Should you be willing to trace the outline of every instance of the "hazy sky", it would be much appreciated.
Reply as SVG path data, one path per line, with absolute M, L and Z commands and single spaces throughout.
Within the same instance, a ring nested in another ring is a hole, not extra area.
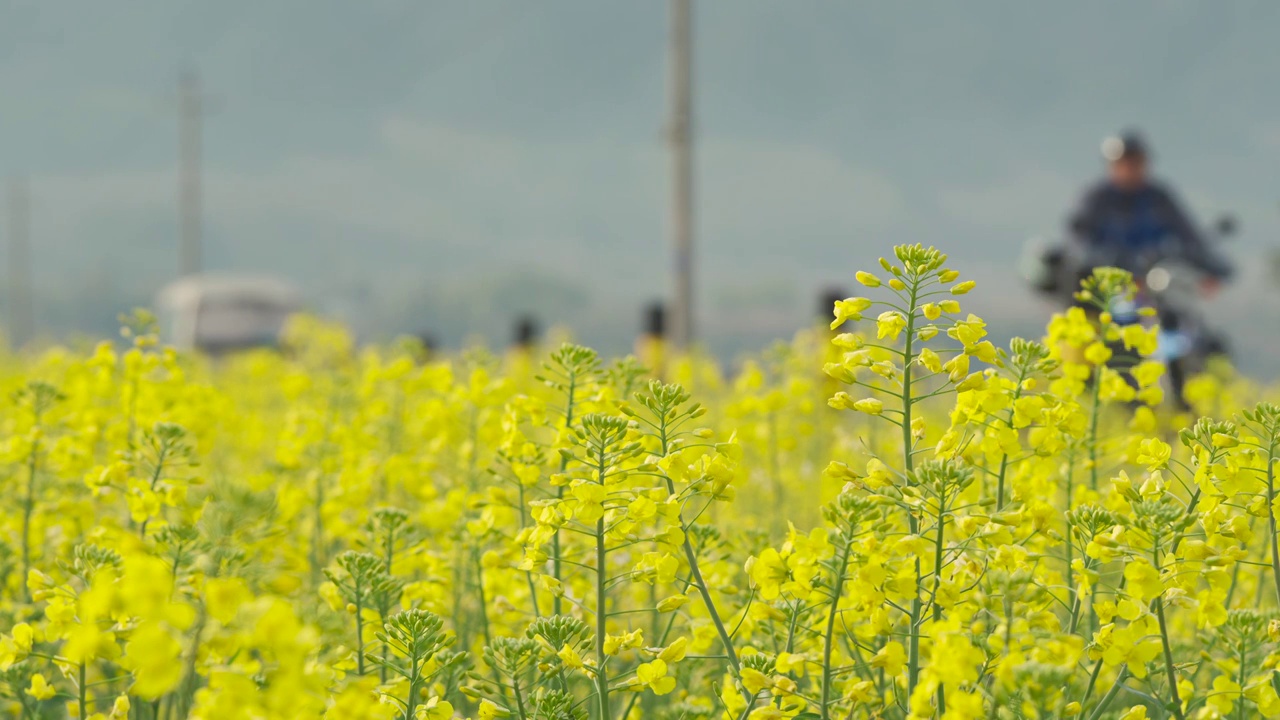
M 199 67 L 217 110 L 206 122 L 206 257 L 216 269 L 262 269 L 291 276 L 323 304 L 376 315 L 379 330 L 435 325 L 450 340 L 474 322 L 493 325 L 526 308 L 567 318 L 589 339 L 614 344 L 637 324 L 638 304 L 665 291 L 667 160 L 663 143 L 667 3 L 656 0 L 429 1 L 261 0 L 0 0 L 0 174 L 30 175 L 43 310 L 66 323 L 93 293 L 145 298 L 176 268 L 176 79 L 182 66 Z M 1010 276 L 1018 249 L 1027 235 L 1056 234 L 1075 193 L 1097 173 L 1100 137 L 1125 125 L 1143 127 L 1156 147 L 1159 168 L 1206 221 L 1223 210 L 1237 214 L 1244 230 L 1233 252 L 1241 260 L 1280 243 L 1280 97 L 1273 91 L 1280 64 L 1280 5 L 1270 2 L 1085 1 L 1069 3 L 698 0 L 696 15 L 698 234 L 703 324 L 720 345 L 738 347 L 783 333 L 811 316 L 818 287 L 848 279 L 894 243 L 922 241 L 945 248 L 982 281 L 975 305 L 1022 327 L 1043 317 Z M 1273 307 L 1280 293 L 1265 288 L 1262 263 L 1246 262 L 1246 281 L 1214 310 L 1238 329 L 1249 307 Z M 1280 334 L 1280 320 L 1267 310 L 1264 331 L 1239 339 L 1255 352 Z

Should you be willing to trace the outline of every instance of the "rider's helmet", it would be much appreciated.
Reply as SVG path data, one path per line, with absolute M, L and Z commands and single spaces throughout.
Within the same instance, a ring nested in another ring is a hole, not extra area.
M 1104 139 L 1101 146 L 1101 153 L 1105 160 L 1112 163 L 1126 159 L 1145 160 L 1149 159 L 1151 154 L 1148 145 L 1138 132 L 1130 130 Z

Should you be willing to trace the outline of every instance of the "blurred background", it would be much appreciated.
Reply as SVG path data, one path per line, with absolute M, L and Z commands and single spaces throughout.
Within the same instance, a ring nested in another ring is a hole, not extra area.
M 446 348 L 476 338 L 504 344 L 521 315 L 572 329 L 575 338 L 611 353 L 629 350 L 648 304 L 672 295 L 671 4 L 657 0 L 365 0 L 0 0 L 0 176 L 6 181 L 6 319 L 24 302 L 30 307 L 29 336 L 112 335 L 120 312 L 145 304 L 183 272 L 253 273 L 293 284 L 312 308 L 342 318 L 366 341 L 426 332 Z M 1202 224 L 1230 212 L 1241 226 L 1229 249 L 1242 273 L 1207 309 L 1231 337 L 1239 365 L 1264 376 L 1280 372 L 1280 290 L 1272 263 L 1280 237 L 1280 95 L 1273 89 L 1280 64 L 1280 5 L 1266 0 L 1027 3 L 987 0 L 906 3 L 695 0 L 690 18 L 693 186 L 692 230 L 696 340 L 726 359 L 815 322 L 820 298 L 898 243 L 936 244 L 979 286 L 968 303 L 999 335 L 1038 334 L 1053 307 L 1033 297 L 1017 274 L 1017 258 L 1028 236 L 1058 237 L 1082 189 L 1102 175 L 1099 140 L 1123 128 L 1140 127 L 1155 150 L 1155 173 L 1173 186 Z

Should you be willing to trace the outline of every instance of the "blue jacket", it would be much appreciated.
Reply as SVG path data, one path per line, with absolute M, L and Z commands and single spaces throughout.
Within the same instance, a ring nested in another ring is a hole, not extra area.
M 1192 224 L 1171 192 L 1154 182 L 1134 191 L 1124 191 L 1105 180 L 1088 189 L 1069 221 L 1069 235 L 1081 246 L 1092 267 L 1111 265 L 1142 274 L 1157 260 L 1177 256 L 1209 275 L 1222 279 L 1230 276 L 1233 270 L 1227 260 L 1212 250 Z

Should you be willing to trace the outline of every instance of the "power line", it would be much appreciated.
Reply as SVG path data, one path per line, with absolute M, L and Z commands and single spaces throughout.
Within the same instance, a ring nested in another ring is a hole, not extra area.
M 692 0 L 670 0 L 670 124 L 668 130 L 672 156 L 672 228 L 674 251 L 674 295 L 672 325 L 672 343 L 679 348 L 686 348 L 694 339 L 694 271 L 693 251 L 694 235 L 692 126 L 693 122 L 692 37 Z
M 207 98 L 203 93 L 198 73 L 194 69 L 183 72 L 179 81 L 179 165 L 180 271 L 183 276 L 201 272 L 203 265 L 202 183 L 203 121 L 208 111 Z
M 12 346 L 20 347 L 31 340 L 34 328 L 31 275 L 30 232 L 30 193 L 26 178 L 14 178 L 10 184 L 8 196 L 9 236 L 9 320 Z

